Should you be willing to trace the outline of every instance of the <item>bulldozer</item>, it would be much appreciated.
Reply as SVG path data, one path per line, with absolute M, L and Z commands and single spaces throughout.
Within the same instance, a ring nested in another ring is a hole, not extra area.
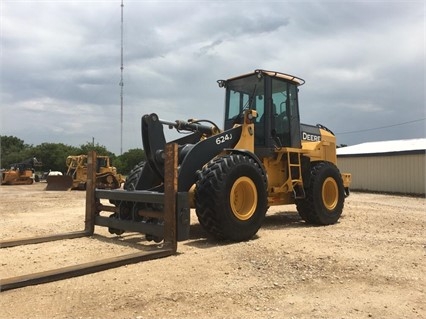
M 205 230 L 216 238 L 238 242 L 248 240 L 258 232 L 270 206 L 295 204 L 299 215 L 307 223 L 318 225 L 331 225 L 338 221 L 343 211 L 345 197 L 349 196 L 350 173 L 341 173 L 337 167 L 336 138 L 332 131 L 323 125 L 309 125 L 300 123 L 298 91 L 305 81 L 295 76 L 279 72 L 258 69 L 253 72 L 217 82 L 220 88 L 225 89 L 225 109 L 223 130 L 212 121 L 194 119 L 170 121 L 161 119 L 156 113 L 147 114 L 142 116 L 142 142 L 147 159 L 132 170 L 124 185 L 124 190 L 128 192 L 144 190 L 159 193 L 164 192 L 164 172 L 165 144 L 178 143 L 178 192 L 188 192 L 190 207 L 194 208 L 200 224 Z M 118 195 L 111 202 L 117 209 L 109 218 L 148 224 L 162 224 L 161 205 L 126 200 Z M 177 240 L 186 240 L 189 236 L 189 215 L 181 214 L 177 221 Z M 167 143 L 164 133 L 165 126 L 186 134 L 182 137 Z M 163 237 L 147 232 L 146 239 L 160 242 Z M 121 235 L 125 230 L 109 226 L 109 233 Z M 147 217 L 146 210 L 152 211 Z
M 46 179 L 47 181 L 47 185 L 46 190 L 86 190 L 87 174 L 87 155 L 75 155 L 73 156 L 68 156 L 66 160 L 67 171 L 65 175 L 48 175 Z M 116 168 L 110 165 L 110 158 L 107 156 L 102 156 L 98 155 L 96 161 L 97 161 L 96 184 L 96 188 L 103 189 L 116 189 L 121 187 L 125 180 L 121 174 L 118 174 Z
M 38 161 L 36 157 L 32 157 L 22 162 L 18 163 L 11 164 L 9 169 L 1 171 L 0 180 L 2 185 L 29 185 L 34 183 L 34 180 L 38 178 L 38 176 L 33 177 L 35 167 L 39 167 L 43 164 L 39 161 Z

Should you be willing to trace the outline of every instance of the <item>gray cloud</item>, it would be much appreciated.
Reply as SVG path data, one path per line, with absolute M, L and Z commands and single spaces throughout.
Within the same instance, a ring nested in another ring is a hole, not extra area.
M 400 2 L 366 2 L 362 1 L 326 2 L 226 1 L 209 2 L 125 1 L 124 12 L 124 149 L 140 147 L 140 116 L 155 111 L 166 119 L 209 118 L 221 124 L 223 117 L 223 90 L 218 88 L 214 81 L 262 68 L 291 73 L 306 79 L 307 83 L 300 90 L 301 113 L 303 122 L 324 124 L 337 133 L 339 142 L 350 144 L 372 140 L 424 137 L 424 121 L 373 131 L 362 130 L 425 118 L 424 91 L 425 83 L 424 10 L 422 1 Z M 16 135 L 32 145 L 47 141 L 78 145 L 94 139 L 117 153 L 119 149 L 120 111 L 120 2 L 100 1 L 18 2 L 4 1 L 1 23 L 1 135 Z M 32 119 L 35 124 L 30 129 L 16 124 L 22 117 Z M 347 134 L 348 130 L 361 132 Z

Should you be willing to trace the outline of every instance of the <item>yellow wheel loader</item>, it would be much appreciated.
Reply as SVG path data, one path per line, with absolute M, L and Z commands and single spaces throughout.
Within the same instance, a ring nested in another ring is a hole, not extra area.
M 37 182 L 38 175 L 33 178 L 35 166 L 36 167 L 42 166 L 42 163 L 38 161 L 35 157 L 26 160 L 20 163 L 15 163 L 10 165 L 10 168 L 6 170 L 2 170 L 0 176 L 1 185 L 28 185 L 33 184 L 35 178 Z
M 1 242 L 0 248 L 94 235 L 95 226 L 107 227 L 110 233 L 119 235 L 126 231 L 144 233 L 147 240 L 163 241 L 162 245 L 149 245 L 150 249 L 115 257 L 28 275 L 0 279 L 0 291 L 96 272 L 126 264 L 169 256 L 176 252 L 178 240 L 189 239 L 190 223 L 190 207 L 194 208 L 199 221 L 204 229 L 217 238 L 233 241 L 243 241 L 252 238 L 261 227 L 269 206 L 295 204 L 302 219 L 311 224 L 328 225 L 336 223 L 342 214 L 345 197 L 349 195 L 350 173 L 340 173 L 336 165 L 336 137 L 326 126 L 301 124 L 299 118 L 298 88 L 305 80 L 283 73 L 256 69 L 254 72 L 218 82 L 219 86 L 225 89 L 225 113 L 223 130 L 209 120 L 166 121 L 154 113 L 142 116 L 142 141 L 147 160 L 137 165 L 126 180 L 123 189 L 96 189 L 105 185 L 105 179 L 98 185 L 102 164 L 95 152 L 90 152 L 88 157 L 69 159 L 69 177 L 77 176 L 80 166 L 86 178 L 86 209 L 84 230 Z M 166 143 L 163 126 L 185 133 L 183 137 Z
M 87 174 L 87 155 L 78 155 L 76 156 L 68 156 L 66 162 L 67 170 L 66 175 L 47 176 L 47 185 L 46 190 L 67 190 L 71 189 L 76 190 L 86 190 Z M 107 156 L 97 156 L 96 188 L 103 189 L 116 189 L 121 187 L 125 180 L 121 174 L 118 174 L 116 168 L 110 165 L 110 158 Z
M 124 184 L 124 189 L 128 192 L 146 190 L 156 193 L 164 193 L 164 152 L 166 141 L 163 130 L 164 126 L 186 134 L 170 143 L 178 143 L 178 192 L 188 192 L 191 207 L 195 208 L 199 222 L 207 232 L 220 239 L 243 241 L 252 238 L 260 228 L 270 206 L 278 205 L 295 204 L 302 219 L 309 223 L 320 225 L 336 224 L 342 214 L 345 197 L 349 195 L 351 176 L 347 173 L 340 173 L 336 165 L 336 139 L 332 131 L 322 125 L 301 124 L 299 114 L 298 87 L 304 84 L 304 79 L 275 71 L 255 70 L 254 72 L 225 80 L 218 80 L 219 87 L 225 89 L 225 109 L 223 130 L 209 120 L 166 121 L 161 119 L 156 113 L 142 116 L 142 143 L 148 160 L 135 167 Z M 157 205 L 123 199 L 118 195 L 111 202 L 118 208 L 109 218 L 147 224 L 162 224 L 161 205 Z M 189 214 L 180 214 L 177 218 L 177 240 L 187 239 L 189 235 Z M 161 241 L 162 237 L 148 232 L 145 237 L 150 240 Z M 110 233 L 121 234 L 123 229 L 109 227 Z M 148 218 L 138 212 L 152 210 Z

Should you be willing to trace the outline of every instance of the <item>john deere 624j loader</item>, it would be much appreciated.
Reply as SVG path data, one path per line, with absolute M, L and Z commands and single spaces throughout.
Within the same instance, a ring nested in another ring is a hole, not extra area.
M 336 165 L 336 137 L 326 126 L 301 124 L 299 114 L 298 89 L 305 81 L 300 78 L 283 73 L 256 69 L 254 72 L 218 82 L 219 86 L 225 89 L 224 129 L 209 120 L 167 121 L 161 119 L 154 113 L 142 116 L 142 142 L 148 159 L 133 170 L 123 188 L 127 190 L 149 190 L 155 192 L 163 192 L 164 171 L 164 152 L 166 141 L 163 131 L 164 126 L 187 133 L 181 138 L 171 142 L 179 144 L 178 166 L 178 192 L 189 192 L 191 207 L 195 208 L 198 219 L 204 229 L 218 238 L 240 241 L 249 239 L 259 230 L 269 207 L 274 205 L 295 204 L 302 219 L 309 223 L 323 225 L 336 223 L 342 214 L 345 196 L 349 195 L 350 174 L 341 174 Z M 149 209 L 154 211 L 162 209 L 148 204 L 116 200 L 117 211 L 109 217 L 151 224 L 162 223 L 161 218 L 139 216 L 138 211 Z M 178 219 L 178 240 L 187 238 L 189 224 L 186 218 Z M 110 227 L 110 232 L 120 234 L 123 230 Z M 161 240 L 161 238 L 147 234 L 148 239 Z

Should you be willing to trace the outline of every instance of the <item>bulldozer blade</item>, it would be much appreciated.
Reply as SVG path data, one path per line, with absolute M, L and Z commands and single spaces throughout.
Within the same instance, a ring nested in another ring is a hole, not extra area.
M 62 175 L 54 175 L 52 176 L 47 176 L 47 182 L 46 191 L 66 191 L 71 190 L 71 189 L 73 185 L 73 180 L 72 176 Z

